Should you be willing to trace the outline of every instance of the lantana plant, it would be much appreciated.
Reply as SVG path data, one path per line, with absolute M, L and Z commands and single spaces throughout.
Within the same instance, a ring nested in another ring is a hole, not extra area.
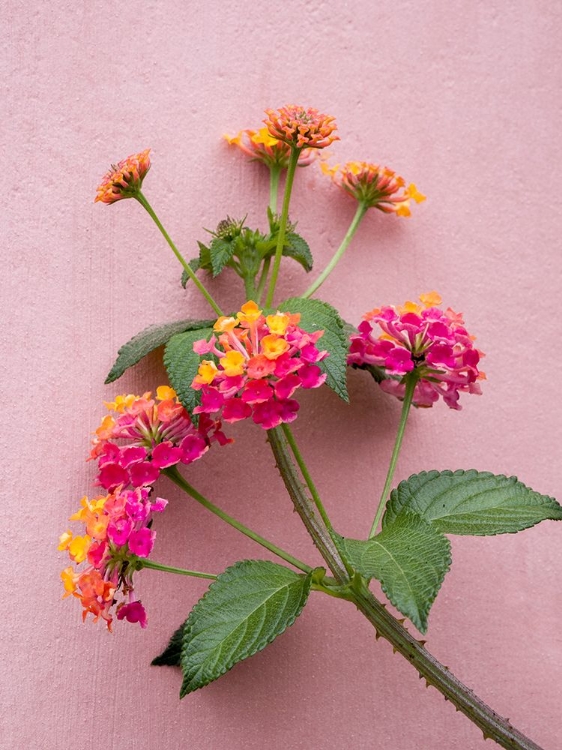
M 411 408 L 431 408 L 440 401 L 457 412 L 468 395 L 481 395 L 483 357 L 461 314 L 443 305 L 440 295 L 432 290 L 398 306 L 373 298 L 374 309 L 358 315 L 358 327 L 343 321 L 335 307 L 315 295 L 345 252 L 368 209 L 375 208 L 401 222 L 425 197 L 390 168 L 363 160 L 332 167 L 321 151 L 337 140 L 335 119 L 311 108 L 292 105 L 267 111 L 263 126 L 226 137 L 229 143 L 270 173 L 270 187 L 265 230 L 247 227 L 245 219 L 224 218 L 194 259 L 184 259 L 141 190 L 151 164 L 149 148 L 111 167 L 97 190 L 95 201 L 112 204 L 131 197 L 148 212 L 183 268 L 181 284 L 194 283 L 213 311 L 206 320 L 186 319 L 148 327 L 123 346 L 107 378 L 108 385 L 152 351 L 165 344 L 164 361 L 170 382 L 143 394 L 113 395 L 94 437 L 90 458 L 98 464 L 93 498 L 84 497 L 71 521 L 82 525 L 82 532 L 64 531 L 58 546 L 72 561 L 61 575 L 66 596 L 81 600 L 84 621 L 90 615 L 112 629 L 115 619 L 146 627 L 149 620 L 136 583 L 141 570 L 152 569 L 212 580 L 207 592 L 180 624 L 154 663 L 182 668 L 181 698 L 215 680 L 239 662 L 264 648 L 297 619 L 312 591 L 349 601 L 372 625 L 376 636 L 386 638 L 428 682 L 503 748 L 539 748 L 485 704 L 430 654 L 404 621 L 409 620 L 422 635 L 427 632 L 429 612 L 451 563 L 450 535 L 490 535 L 519 532 L 546 519 L 562 520 L 562 507 L 552 498 L 535 492 L 515 478 L 472 469 L 422 471 L 395 485 L 394 472 Z M 373 386 L 403 403 L 385 483 L 363 539 L 344 538 L 334 527 L 289 425 L 305 417 L 298 402 L 301 389 L 330 388 L 348 402 L 347 377 L 366 377 L 352 372 L 363 369 L 373 377 Z M 314 568 L 226 513 L 191 485 L 189 464 L 204 459 L 209 450 L 228 450 L 230 424 L 244 420 L 266 433 L 273 456 L 254 456 L 253 462 L 275 460 L 288 493 L 287 511 L 296 510 L 325 564 Z M 199 504 L 280 559 L 279 563 L 257 559 L 239 561 L 219 574 L 165 566 L 152 558 L 165 542 L 165 530 L 159 519 L 168 504 L 154 489 L 163 474 Z M 350 226 L 331 260 L 300 296 L 277 300 L 276 288 L 282 264 L 295 261 L 311 274 L 314 261 L 308 244 L 288 219 L 296 168 L 320 168 L 342 192 L 332 200 L 354 200 L 358 206 Z M 239 309 L 224 311 L 212 295 L 212 280 L 229 267 L 241 278 Z M 386 597 L 405 619 L 397 619 L 368 587 L 377 578 Z M 279 213 L 278 190 L 283 179 L 284 192 Z

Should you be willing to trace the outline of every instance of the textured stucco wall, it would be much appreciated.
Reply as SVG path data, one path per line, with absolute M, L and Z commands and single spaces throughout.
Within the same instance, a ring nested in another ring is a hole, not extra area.
M 185 253 L 227 213 L 261 223 L 264 174 L 221 141 L 221 133 L 258 125 L 264 108 L 295 101 L 335 114 L 342 139 L 332 150 L 336 158 L 381 161 L 413 180 L 429 197 L 409 222 L 370 213 L 340 269 L 321 293 L 353 323 L 376 304 L 395 303 L 436 288 L 450 306 L 463 311 L 483 350 L 488 378 L 482 398 L 464 397 L 464 412 L 450 412 L 443 406 L 413 414 L 397 478 L 425 468 L 469 468 L 514 473 L 542 493 L 559 494 L 560 425 L 559 313 L 562 221 L 556 193 L 560 160 L 561 6 L 543 1 L 385 2 L 186 3 L 177 1 L 28 3 L 6 0 L 2 6 L 2 129 L 4 289 L 2 476 L 2 704 L 0 745 L 4 748 L 194 748 L 388 748 L 392 750 L 478 750 L 486 746 L 479 731 L 429 688 L 346 604 L 314 595 L 298 623 L 269 648 L 180 704 L 177 671 L 148 666 L 206 586 L 147 570 L 138 580 L 151 622 L 147 630 L 121 624 L 111 636 L 100 626 L 81 624 L 78 603 L 60 600 L 59 570 L 67 563 L 54 546 L 79 498 L 90 489 L 94 467 L 84 462 L 90 434 L 115 392 L 151 389 L 164 377 L 156 356 L 128 373 L 116 387 L 102 385 L 118 346 L 149 323 L 208 313 L 195 291 L 180 289 L 176 262 L 140 208 L 131 202 L 109 207 L 92 204 L 95 187 L 109 162 L 150 146 L 156 156 L 145 190 Z M 453 539 L 453 566 L 431 615 L 428 647 L 481 696 L 547 749 L 562 746 L 559 724 L 562 663 L 561 527 L 549 522 L 515 537 Z M 366 373 L 350 373 L 351 407 L 326 390 L 306 394 L 295 430 L 338 530 L 349 535 L 365 534 L 390 452 L 400 404 L 374 389 Z M 237 443 L 192 467 L 193 483 L 235 515 L 308 560 L 317 559 L 288 504 L 259 429 L 237 428 Z M 158 522 L 157 560 L 216 572 L 240 558 L 262 556 L 259 549 L 164 485 L 171 504 Z M 316 170 L 301 172 L 292 212 L 322 267 L 345 230 L 354 209 Z M 306 276 L 295 265 L 285 277 L 284 292 L 305 290 Z M 240 300 L 226 276 L 214 286 L 228 308 Z

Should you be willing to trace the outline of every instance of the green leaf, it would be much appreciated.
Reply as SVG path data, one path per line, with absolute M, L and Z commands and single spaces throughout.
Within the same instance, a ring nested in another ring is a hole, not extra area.
M 195 274 L 201 267 L 201 263 L 199 258 L 192 258 L 188 263 L 188 265 Z M 182 287 L 185 288 L 190 278 L 185 268 L 182 273 L 181 282 Z
M 239 562 L 225 570 L 210 587 L 207 593 L 195 606 L 185 624 L 181 664 L 184 676 L 180 697 L 206 685 L 221 676 L 237 663 L 264 648 L 293 623 L 306 603 L 311 585 L 311 575 L 299 575 L 287 568 L 270 562 L 252 560 Z
M 405 510 L 415 511 L 442 533 L 465 535 L 491 535 L 516 532 L 532 526 L 545 519 L 562 520 L 562 508 L 554 498 L 537 493 L 520 482 L 516 478 L 484 472 L 458 470 L 441 472 L 433 471 L 417 474 L 402 482 L 392 491 L 383 520 L 383 527 L 394 524 L 398 516 Z
M 212 325 L 215 321 L 187 319 L 160 325 L 151 325 L 139 333 L 119 349 L 117 358 L 105 381 L 108 384 L 118 379 L 127 369 L 136 364 L 145 356 L 152 351 L 168 342 L 173 336 L 181 332 L 201 329 Z
M 180 666 L 185 621 L 172 635 L 167 646 L 163 652 L 152 660 L 151 665 L 160 666 Z
M 233 241 L 228 241 L 221 238 L 215 238 L 210 245 L 210 260 L 212 271 L 212 275 L 215 277 L 221 273 L 227 263 L 231 260 L 236 248 L 236 243 Z
M 380 581 L 384 592 L 395 607 L 413 622 L 420 632 L 425 633 L 427 629 L 427 616 L 451 563 L 450 541 L 414 512 L 404 512 L 395 521 L 371 540 L 363 541 L 341 538 L 342 550 L 353 567 L 366 578 L 375 578 Z
M 202 339 L 208 340 L 212 333 L 212 328 L 201 328 L 180 333 L 172 337 L 167 343 L 164 354 L 164 362 L 171 385 L 175 390 L 180 401 L 191 415 L 192 411 L 200 402 L 200 392 L 191 388 L 191 384 L 198 370 L 201 360 L 200 356 L 193 351 L 193 342 Z
M 318 363 L 323 372 L 327 373 L 327 385 L 331 388 L 345 401 L 349 402 L 346 383 L 346 366 L 348 350 L 348 342 L 344 330 L 343 323 L 336 309 L 326 303 L 316 299 L 291 298 L 282 303 L 278 308 L 282 311 L 301 314 L 300 327 L 307 332 L 314 332 L 318 330 L 324 330 L 324 334 L 318 343 L 318 348 L 328 350 L 329 356 L 323 361 Z
M 310 272 L 313 267 L 313 260 L 309 245 L 304 239 L 303 237 L 293 232 L 291 232 L 286 235 L 284 247 L 282 253 L 283 256 L 290 257 L 297 261 L 304 268 L 306 272 Z

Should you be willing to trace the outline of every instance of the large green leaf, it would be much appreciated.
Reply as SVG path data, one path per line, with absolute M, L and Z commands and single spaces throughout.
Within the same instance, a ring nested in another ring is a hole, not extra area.
M 405 511 L 395 521 L 371 540 L 363 541 L 341 538 L 342 550 L 353 567 L 365 577 L 378 579 L 390 601 L 424 633 L 427 629 L 427 615 L 451 563 L 450 546 L 449 540 L 416 514 Z
M 460 471 L 433 471 L 417 474 L 402 482 L 392 491 L 383 520 L 383 528 L 394 524 L 398 516 L 405 510 L 415 511 L 442 533 L 466 535 L 491 535 L 516 532 L 532 526 L 545 519 L 562 520 L 562 507 L 551 497 L 539 494 L 518 481 L 516 477 L 510 477 L 472 470 Z
M 170 382 L 180 401 L 190 414 L 195 406 L 200 403 L 200 392 L 192 389 L 191 384 L 198 370 L 201 360 L 200 356 L 193 351 L 193 342 L 202 339 L 208 339 L 212 333 L 212 328 L 202 328 L 202 329 L 187 331 L 173 336 L 167 343 L 164 354 L 164 362 Z
M 119 349 L 117 358 L 105 381 L 106 385 L 119 378 L 127 369 L 136 364 L 145 356 L 156 348 L 165 344 L 175 335 L 182 332 L 201 329 L 213 325 L 214 321 L 188 319 L 160 325 L 151 325 L 139 333 Z
M 169 666 L 180 666 L 183 641 L 183 637 L 185 621 L 172 635 L 168 644 L 162 653 L 153 659 L 151 665 L 160 666 L 164 665 Z
M 304 239 L 303 237 L 293 232 L 291 232 L 286 235 L 284 247 L 282 252 L 283 256 L 290 257 L 297 261 L 303 267 L 306 272 L 310 272 L 313 267 L 313 260 L 309 245 Z
M 181 662 L 184 677 L 180 697 L 206 685 L 215 680 L 242 660 L 251 656 L 266 646 L 292 624 L 305 605 L 311 587 L 311 575 L 300 575 L 282 566 L 266 561 L 241 561 L 230 567 L 216 579 L 203 598 L 195 605 L 185 624 Z
M 300 327 L 308 332 L 323 330 L 324 334 L 318 343 L 319 348 L 328 350 L 329 356 L 319 364 L 323 372 L 327 373 L 327 385 L 331 388 L 345 401 L 349 401 L 346 382 L 346 365 L 348 350 L 348 345 L 343 323 L 336 309 L 326 303 L 316 299 L 290 298 L 279 306 L 279 310 L 294 313 L 301 313 Z

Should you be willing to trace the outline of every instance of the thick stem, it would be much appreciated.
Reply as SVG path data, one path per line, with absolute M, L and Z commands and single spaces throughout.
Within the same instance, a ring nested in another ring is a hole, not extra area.
M 542 750 L 539 746 L 512 726 L 507 719 L 501 717 L 486 704 L 471 690 L 453 675 L 450 670 L 433 657 L 386 609 L 364 585 L 353 596 L 356 606 L 373 625 L 376 631 L 376 637 L 383 637 L 416 668 L 422 678 L 435 687 L 459 710 L 481 729 L 485 737 L 494 740 L 502 747 L 512 750 Z
M 293 146 L 289 162 L 286 180 L 281 218 L 280 217 L 279 231 L 273 267 L 265 303 L 266 307 L 271 307 L 278 277 L 287 226 L 290 201 L 293 183 L 297 164 L 301 149 L 297 148 Z
M 355 214 L 346 234 L 343 239 L 341 244 L 324 270 L 320 275 L 306 291 L 301 297 L 308 298 L 321 286 L 340 260 L 349 245 L 359 226 L 369 207 L 361 201 L 358 206 Z
M 394 649 L 411 662 L 426 681 L 438 689 L 457 709 L 461 711 L 483 731 L 485 737 L 493 739 L 501 746 L 510 750 L 542 750 L 538 745 L 511 726 L 508 720 L 501 717 L 488 706 L 423 647 L 386 609 L 373 595 L 358 576 L 351 585 L 340 591 L 342 598 L 350 598 L 375 628 L 377 636 L 381 636 L 390 642 Z M 268 438 L 284 482 L 296 509 L 320 552 L 338 582 L 343 585 L 349 582 L 343 562 L 328 532 L 317 517 L 294 468 L 279 428 L 268 431 Z
M 393 478 L 404 435 L 407 420 L 411 406 L 415 388 L 418 380 L 415 370 L 406 376 L 406 383 L 405 392 L 399 425 L 394 447 L 389 466 L 385 483 L 369 536 L 370 539 L 375 536 L 386 505 L 387 498 L 391 488 Z
M 186 481 L 180 473 L 175 465 L 162 471 L 167 476 L 180 488 L 203 506 L 234 528 L 271 552 L 300 570 L 307 573 L 311 571 L 311 567 L 283 550 L 227 514 L 202 495 Z
M 198 278 L 177 248 L 170 237 L 142 192 L 139 191 L 136 197 L 137 201 L 142 205 L 151 217 L 162 234 L 170 247 L 190 278 L 194 283 L 213 309 L 218 316 L 224 315 L 222 311 L 206 288 Z
M 213 574 L 206 573 L 180 568 L 169 566 L 145 559 L 139 559 L 136 566 L 140 569 L 147 568 L 177 574 L 200 578 L 216 580 L 217 576 Z
M 306 494 L 294 465 L 288 453 L 282 431 L 278 427 L 268 431 L 268 439 L 283 481 L 296 510 L 325 561 L 339 583 L 345 583 L 349 581 L 345 565 L 331 537 L 329 530 L 315 512 L 313 504 Z

